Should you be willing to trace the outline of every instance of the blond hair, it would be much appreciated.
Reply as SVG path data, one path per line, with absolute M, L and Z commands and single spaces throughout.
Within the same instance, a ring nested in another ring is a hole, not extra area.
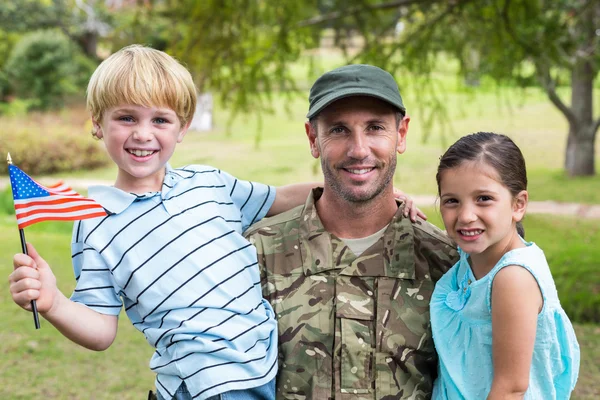
M 188 70 L 172 57 L 162 51 L 139 45 L 130 45 L 113 54 L 100 64 L 90 79 L 87 90 L 87 106 L 93 118 L 99 121 L 107 109 L 124 104 L 130 104 L 148 107 L 154 106 L 171 108 L 177 115 L 182 125 L 192 120 L 195 111 L 197 98 L 196 89 L 192 78 Z

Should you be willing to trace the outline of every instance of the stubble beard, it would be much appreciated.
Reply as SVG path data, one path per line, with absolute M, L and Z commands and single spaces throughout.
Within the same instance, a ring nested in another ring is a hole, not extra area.
M 369 190 L 357 192 L 352 190 L 352 187 L 346 187 L 341 181 L 333 168 L 327 162 L 322 156 L 321 163 L 325 184 L 329 186 L 336 196 L 347 202 L 354 203 L 358 205 L 363 205 L 375 199 L 387 188 L 392 184 L 397 162 L 395 152 L 388 160 L 388 166 L 379 182 L 367 182 L 366 185 L 374 184 L 377 185 Z M 380 168 L 379 164 L 376 168 Z

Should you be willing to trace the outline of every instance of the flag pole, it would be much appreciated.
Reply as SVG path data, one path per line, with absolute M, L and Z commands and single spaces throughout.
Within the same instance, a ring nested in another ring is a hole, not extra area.
M 37 308 L 36 300 L 31 300 L 31 308 L 33 315 L 35 327 L 36 329 L 40 329 L 40 325 L 38 313 Z M 24 254 L 28 255 L 26 243 L 25 234 L 23 229 L 19 228 L 21 246 Z M 10 154 L 11 153 L 7 153 L 7 164 L 12 164 L 12 160 Z

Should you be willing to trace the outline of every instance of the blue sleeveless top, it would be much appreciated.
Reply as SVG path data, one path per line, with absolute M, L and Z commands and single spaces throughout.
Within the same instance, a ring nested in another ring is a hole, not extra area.
M 474 400 L 485 399 L 491 388 L 493 378 L 491 292 L 494 277 L 504 266 L 517 265 L 526 268 L 535 278 L 540 288 L 543 299 L 543 307 L 538 316 L 536 336 L 530 372 L 529 386 L 524 398 L 534 400 L 568 399 L 578 377 L 580 358 L 580 351 L 573 328 L 559 301 L 555 285 L 543 251 L 533 243 L 525 242 L 526 247 L 513 250 L 505 254 L 487 275 L 477 281 L 468 262 L 469 255 L 459 249 L 460 259 L 437 283 L 431 301 L 431 320 L 434 343 L 439 356 L 438 377 L 434 384 L 433 399 L 459 399 Z

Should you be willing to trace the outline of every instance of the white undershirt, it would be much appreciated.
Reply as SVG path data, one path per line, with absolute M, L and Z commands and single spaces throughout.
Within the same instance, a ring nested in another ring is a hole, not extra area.
M 370 247 L 382 237 L 385 230 L 387 229 L 388 225 L 386 225 L 380 230 L 366 237 L 353 239 L 347 238 L 340 238 L 350 249 L 356 256 L 359 256 L 366 250 Z

